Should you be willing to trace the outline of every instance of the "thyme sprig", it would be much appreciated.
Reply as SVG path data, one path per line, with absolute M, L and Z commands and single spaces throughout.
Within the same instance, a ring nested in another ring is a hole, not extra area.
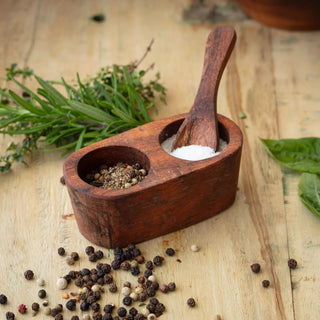
M 4 83 L 13 82 L 23 91 L 22 96 L 4 86 L 0 91 L 0 133 L 8 135 L 24 135 L 24 140 L 19 143 L 12 142 L 6 150 L 6 154 L 0 157 L 0 172 L 8 171 L 14 162 L 20 162 L 25 163 L 25 155 L 36 150 L 44 151 L 51 150 L 63 150 L 62 156 L 88 145 L 151 121 L 148 111 L 152 108 L 156 107 L 156 103 L 160 100 L 165 103 L 166 90 L 159 82 L 160 74 L 156 73 L 153 79 L 145 82 L 144 77 L 149 70 L 137 70 L 141 60 L 127 65 L 114 65 L 101 68 L 97 74 L 82 81 L 78 73 L 74 84 L 67 83 L 63 78 L 59 81 L 47 81 L 34 74 L 29 68 L 19 70 L 15 64 L 6 69 L 7 73 Z M 33 76 L 39 85 L 35 93 L 17 80 L 17 76 L 29 77 Z M 61 87 L 66 91 L 65 96 L 61 92 Z M 150 51 L 151 43 L 146 51 Z

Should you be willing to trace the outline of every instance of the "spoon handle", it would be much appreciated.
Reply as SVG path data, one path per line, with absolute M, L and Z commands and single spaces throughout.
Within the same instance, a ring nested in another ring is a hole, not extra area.
M 236 34 L 234 28 L 230 26 L 219 26 L 210 33 L 207 40 L 203 67 L 201 79 L 197 94 L 192 107 L 179 129 L 175 140 L 173 144 L 172 150 L 183 146 L 195 144 L 199 145 L 208 146 L 216 150 L 218 149 L 219 139 L 217 120 L 217 94 L 220 81 L 224 70 L 232 51 L 236 41 Z

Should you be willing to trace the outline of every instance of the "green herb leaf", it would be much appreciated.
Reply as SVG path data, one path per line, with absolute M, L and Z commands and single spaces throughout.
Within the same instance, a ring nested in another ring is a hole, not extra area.
M 302 202 L 310 211 L 320 217 L 320 176 L 316 174 L 304 173 L 301 176 L 299 184 L 299 195 Z
M 276 160 L 283 165 L 291 169 L 303 172 L 314 173 L 320 173 L 320 138 L 312 137 L 307 138 L 293 139 L 270 140 L 272 139 L 261 139 L 262 142 L 267 152 Z

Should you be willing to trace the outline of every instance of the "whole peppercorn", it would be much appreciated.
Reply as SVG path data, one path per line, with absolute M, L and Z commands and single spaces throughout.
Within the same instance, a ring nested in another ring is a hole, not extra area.
M 153 262 L 151 261 L 147 261 L 145 264 L 146 269 L 151 270 L 153 270 Z
M 169 256 L 173 256 L 175 254 L 175 250 L 172 248 L 167 248 L 166 250 L 166 254 Z
M 146 292 L 143 292 L 139 293 L 137 298 L 138 300 L 138 301 L 142 302 L 146 301 L 147 297 L 148 297 Z
M 58 304 L 55 308 L 60 314 L 63 310 L 63 308 L 62 304 Z
M 51 315 L 51 308 L 46 306 L 43 310 L 43 311 L 45 315 Z
M 79 278 L 76 278 L 74 282 L 77 287 L 82 287 L 83 285 L 83 279 L 81 277 L 77 277 Z
M 152 287 L 148 287 L 146 290 L 147 295 L 150 297 L 154 297 L 156 293 L 156 290 Z
M 78 316 L 73 316 L 72 315 L 71 320 L 80 320 Z
M 26 305 L 22 304 L 20 304 L 18 308 L 19 313 L 23 314 L 26 313 L 27 309 Z
M 59 247 L 58 249 L 58 253 L 60 256 L 64 256 L 65 254 L 65 249 L 63 247 Z
M 256 263 L 251 265 L 251 269 L 253 273 L 259 273 L 261 269 L 260 264 Z
M 262 282 L 262 286 L 266 288 L 270 286 L 270 281 L 268 280 L 263 280 Z
M 106 284 L 111 284 L 113 281 L 113 276 L 109 274 L 107 274 L 104 276 L 104 280 Z
M 130 270 L 132 275 L 136 276 L 140 274 L 140 270 L 138 266 L 136 267 L 132 267 Z
M 71 258 L 75 261 L 78 261 L 79 259 L 79 254 L 77 252 L 73 252 L 70 254 Z
M 187 301 L 187 305 L 190 307 L 195 307 L 196 303 L 194 298 L 189 298 Z
M 91 272 L 90 271 L 88 268 L 83 268 L 81 271 L 81 275 L 83 276 L 90 275 Z
M 75 261 L 72 257 L 67 257 L 66 260 L 67 264 L 70 265 L 74 265 Z
M 98 258 L 99 260 L 103 258 L 104 257 L 104 253 L 100 250 L 97 250 L 96 253 L 97 260 Z
M 66 306 L 67 309 L 71 311 L 75 310 L 76 306 L 76 300 L 74 299 L 69 299 L 71 300 L 67 301 Z
M 56 284 L 58 289 L 63 290 L 67 287 L 68 283 L 66 279 L 64 278 L 60 278 L 58 279 Z
M 145 283 L 145 279 L 146 280 L 144 276 L 139 276 L 137 280 L 138 283 L 141 284 Z
M 34 274 L 32 270 L 28 270 L 24 272 L 25 279 L 30 280 L 32 280 L 34 278 Z
M 67 282 L 68 285 L 70 283 L 72 279 L 70 275 L 68 274 L 63 277 Z
M 154 305 L 157 305 L 159 302 L 160 301 L 156 298 L 151 298 L 149 302 Z
M 170 282 L 168 285 L 168 290 L 171 291 L 175 291 L 176 287 L 176 284 L 174 282 Z
M 144 277 L 147 278 L 153 274 L 154 273 L 150 270 L 146 269 L 144 272 Z
M 50 314 L 53 318 L 54 317 L 59 313 L 57 309 L 53 308 L 52 307 Z
M 154 265 L 159 266 L 163 265 L 162 264 L 163 258 L 159 256 L 155 256 L 153 260 Z
M 109 285 L 109 291 L 112 293 L 116 293 L 117 292 L 117 288 L 116 284 L 112 283 Z
M 93 253 L 89 255 L 89 261 L 92 262 L 96 262 L 98 259 L 96 255 L 96 253 Z
M 140 264 L 144 263 L 145 259 L 142 255 L 138 255 L 140 256 L 136 256 L 135 259 L 135 260 Z
M 134 319 L 137 320 L 144 320 L 145 318 L 145 317 L 142 313 L 138 313 L 135 317 Z
M 92 304 L 91 307 L 94 312 L 98 312 L 100 309 L 100 304 L 96 302 Z
M 149 303 L 146 305 L 146 310 L 147 308 L 150 312 L 151 313 L 155 312 L 156 306 L 156 305 Z
M 123 250 L 123 258 L 126 260 L 132 260 L 133 256 L 131 252 L 129 250 L 125 250 L 124 252 Z
M 6 315 L 6 319 L 9 320 L 14 320 L 15 318 L 15 317 L 14 313 L 10 312 L 7 312 Z
M 125 317 L 127 313 L 127 310 L 123 307 L 121 307 L 117 309 L 117 314 L 121 317 Z
M 132 304 L 132 298 L 129 296 L 125 296 L 122 301 L 124 305 L 129 306 Z
M 128 281 L 127 281 L 123 283 L 123 287 L 126 287 L 131 288 L 131 283 Z
M 102 314 L 100 313 L 95 313 L 97 314 L 93 314 L 93 320 L 102 320 Z
M 167 293 L 169 290 L 168 285 L 164 284 L 160 285 L 160 291 L 164 293 Z
M 95 252 L 95 250 L 93 246 L 87 246 L 85 249 L 85 253 L 89 256 L 91 254 Z
M 159 283 L 157 281 L 153 281 L 151 285 L 151 289 L 152 287 L 154 290 L 158 290 L 159 288 Z
M 114 248 L 114 255 L 119 255 L 123 254 L 123 249 L 119 247 L 115 247 L 117 248 Z
M 32 304 L 31 308 L 33 311 L 37 311 L 35 312 L 39 311 L 40 307 L 39 303 L 35 302 L 33 303 Z
M 60 313 L 59 313 L 53 318 L 56 320 L 63 320 L 63 315 Z
M 106 274 L 110 273 L 112 268 L 111 267 L 109 264 L 106 263 L 102 265 L 101 269 L 104 270 Z
M 165 312 L 165 306 L 161 303 L 157 303 L 159 304 L 156 304 L 155 312 L 154 312 L 157 317 L 158 317 L 163 314 L 164 310 Z
M 129 309 L 129 314 L 133 316 L 136 316 L 138 312 L 139 311 L 135 308 L 133 307 Z
M 1 294 L 0 297 L 0 304 L 6 304 L 7 302 L 7 297 L 3 294 Z
M 157 318 L 155 314 L 151 313 L 147 316 L 147 320 L 156 320 L 156 318 Z
M 114 319 L 110 313 L 105 313 L 102 318 L 102 320 L 113 320 Z
M 294 259 L 289 259 L 288 261 L 288 265 L 290 269 L 296 269 L 297 265 L 297 261 Z
M 135 257 L 139 256 L 140 254 L 141 256 L 141 252 L 140 249 L 136 248 L 135 247 L 132 251 L 132 255 Z
M 115 306 L 114 304 L 109 304 L 105 305 L 103 310 L 105 313 L 109 313 L 111 314 Z
M 81 312 L 82 311 L 87 311 L 88 310 L 90 305 L 89 304 L 87 301 L 82 301 L 80 305 Z
M 113 270 L 118 270 L 120 268 L 121 262 L 118 260 L 114 260 L 111 262 L 111 266 Z
M 131 264 L 127 261 L 125 261 L 120 264 L 120 269 L 126 271 L 130 270 L 131 266 Z

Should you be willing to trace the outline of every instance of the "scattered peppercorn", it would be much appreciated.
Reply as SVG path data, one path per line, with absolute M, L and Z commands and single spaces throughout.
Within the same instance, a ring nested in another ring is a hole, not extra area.
M 176 287 L 176 284 L 174 282 L 170 282 L 168 285 L 168 290 L 171 291 L 175 291 Z
M 63 310 L 63 308 L 62 304 L 58 304 L 55 308 L 60 314 Z
M 136 276 L 140 274 L 140 270 L 138 266 L 136 267 L 132 267 L 130 270 L 132 275 Z
M 268 280 L 263 280 L 262 282 L 262 286 L 266 288 L 270 286 L 270 281 Z
M 58 253 L 60 256 L 64 256 L 65 254 L 65 249 L 63 247 L 59 247 L 58 249 Z
M 125 317 L 127 313 L 127 310 L 123 307 L 121 307 L 117 309 L 117 314 L 121 317 Z
M 166 250 L 166 254 L 169 256 L 173 256 L 175 254 L 175 250 L 172 248 L 167 248 Z
M 96 302 L 95 302 L 91 305 L 91 309 L 95 312 L 98 312 L 100 309 L 100 304 Z
M 260 264 L 256 263 L 255 263 L 251 265 L 251 269 L 253 273 L 259 273 L 261 269 Z
M 60 313 L 59 313 L 53 318 L 56 320 L 63 320 L 63 315 Z
M 159 256 L 155 256 L 153 260 L 154 265 L 159 266 L 163 265 L 162 264 L 163 258 Z
M 187 305 L 190 307 L 195 307 L 196 303 L 194 298 L 189 298 L 187 301 Z
M 288 261 L 288 265 L 290 269 L 296 269 L 297 265 L 297 261 L 294 259 L 289 259 Z
M 19 313 L 23 314 L 26 313 L 27 309 L 26 305 L 22 304 L 20 304 L 18 308 Z
M 56 308 L 52 308 L 50 314 L 53 318 L 54 317 L 59 313 L 57 309 Z
M 24 272 L 24 275 L 27 280 L 32 280 L 34 278 L 34 274 L 32 270 L 28 270 Z
M 51 315 L 51 308 L 49 307 L 45 307 L 43 311 L 45 315 Z
M 85 252 L 88 256 L 93 253 L 95 252 L 95 250 L 93 246 L 87 246 L 85 250 Z
M 66 259 L 67 264 L 70 265 L 74 265 L 75 261 L 73 258 L 68 256 Z
M 60 179 L 60 183 L 64 185 L 66 184 L 64 176 L 61 176 Z
M 75 261 L 78 261 L 79 259 L 79 254 L 77 252 L 73 252 L 70 254 L 71 258 Z
M 135 260 L 140 264 L 144 263 L 145 259 L 142 255 L 139 255 L 135 257 Z
M 129 296 L 125 296 L 122 301 L 124 305 L 129 306 L 132 304 L 132 298 Z
M 97 259 L 102 259 L 104 256 L 103 252 L 101 250 L 97 250 L 95 254 L 96 254 Z
M 164 293 L 167 293 L 169 290 L 168 285 L 164 284 L 163 283 L 160 287 L 160 291 Z
M 197 252 L 201 249 L 196 245 L 193 245 L 190 247 L 191 251 L 196 252 Z
M 40 307 L 39 303 L 35 302 L 33 303 L 32 304 L 31 308 L 33 311 L 37 311 L 35 312 L 39 311 Z
M 6 315 L 6 319 L 9 320 L 14 320 L 15 318 L 15 314 L 11 312 L 7 312 Z
M 76 308 L 76 301 L 75 299 L 71 299 L 69 300 L 68 300 L 66 304 L 66 308 L 71 311 L 75 310 Z
M 116 293 L 117 292 L 117 288 L 116 284 L 112 283 L 109 285 L 109 291 L 112 293 Z
M 71 320 L 80 320 L 78 316 L 73 316 L 72 315 Z
M 6 304 L 7 302 L 7 297 L 3 294 L 1 294 L 0 297 L 0 304 Z
M 44 299 L 46 296 L 46 290 L 42 289 L 38 291 L 38 297 L 42 299 Z

